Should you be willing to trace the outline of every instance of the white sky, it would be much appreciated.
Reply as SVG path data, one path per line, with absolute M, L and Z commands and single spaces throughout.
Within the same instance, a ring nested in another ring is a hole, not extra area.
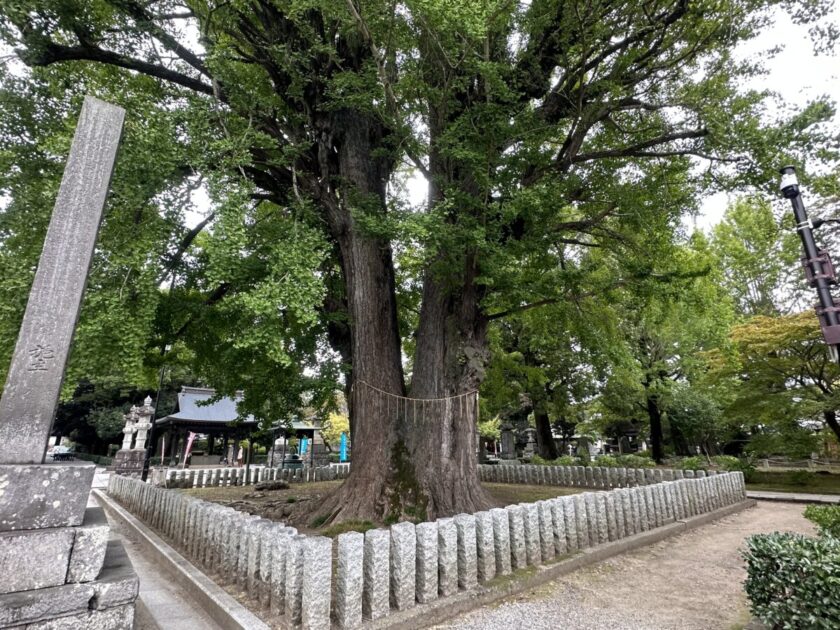
M 823 55 L 815 56 L 807 27 L 792 25 L 782 9 L 776 9 L 775 14 L 775 23 L 754 40 L 741 47 L 738 52 L 740 58 L 762 58 L 764 51 L 777 46 L 784 46 L 783 50 L 767 63 L 768 75 L 755 78 L 743 86 L 747 89 L 775 91 L 790 105 L 801 107 L 821 96 L 829 96 L 836 104 L 840 102 L 840 67 L 837 57 Z M 724 192 L 702 199 L 701 213 L 694 222 L 690 217 L 685 219 L 687 225 L 693 224 L 706 230 L 720 221 L 728 204 L 729 196 Z M 832 13 L 827 20 L 840 25 L 840 3 L 835 3 Z M 840 134 L 840 115 L 835 115 L 831 124 Z M 802 192 L 807 199 L 807 190 Z

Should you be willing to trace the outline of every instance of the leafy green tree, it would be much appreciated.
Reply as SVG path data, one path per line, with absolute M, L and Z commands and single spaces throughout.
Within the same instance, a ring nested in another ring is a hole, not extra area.
M 757 316 L 731 330 L 732 354 L 715 354 L 710 357 L 712 369 L 721 377 L 736 377 L 738 385 L 736 395 L 727 412 L 737 414 L 759 433 L 771 433 L 784 436 L 802 431 L 801 422 L 808 420 L 820 420 L 840 441 L 840 424 L 837 419 L 837 411 L 840 406 L 840 392 L 837 387 L 840 369 L 829 356 L 821 333 L 816 315 L 811 311 L 776 317 Z
M 713 228 L 711 244 L 723 273 L 724 286 L 733 299 L 740 314 L 744 316 L 764 315 L 769 316 L 776 315 L 785 310 L 784 306 L 795 300 L 802 273 L 799 261 L 801 246 L 792 224 L 792 217 L 785 221 L 777 221 L 767 200 L 756 196 L 741 198 L 728 207 L 722 221 Z
M 162 274 L 171 287 L 156 309 L 153 348 L 180 339 L 221 392 L 244 385 L 246 406 L 267 418 L 295 398 L 324 396 L 339 364 L 349 393 L 362 382 L 384 392 L 424 399 L 456 395 L 479 387 L 486 370 L 489 322 L 528 307 L 567 299 L 561 261 L 578 257 L 582 248 L 613 248 L 663 217 L 675 222 L 687 193 L 710 184 L 769 186 L 781 157 L 792 159 L 825 147 L 827 138 L 816 124 L 831 117 L 831 108 L 821 101 L 772 126 L 763 125 L 763 95 L 738 91 L 756 67 L 732 62 L 732 47 L 758 33 L 773 2 L 656 0 L 646 4 L 541 0 L 532 3 L 411 1 L 399 5 L 373 0 L 245 0 L 241 2 L 101 0 L 18 0 L 0 9 L 0 35 L 34 71 L 29 80 L 74 111 L 84 90 L 124 104 L 137 114 L 126 145 L 145 149 L 122 157 L 117 176 L 133 188 L 112 228 L 134 237 L 148 208 L 151 243 L 137 244 L 137 257 L 127 269 L 108 265 L 100 306 L 86 318 L 113 336 L 119 323 L 104 317 L 122 285 L 154 293 Z M 322 507 L 330 520 L 423 514 L 428 517 L 484 508 L 489 502 L 476 477 L 474 420 L 457 410 L 425 420 L 423 432 L 373 397 L 357 396 L 350 406 L 355 463 L 349 479 Z M 150 212 L 156 200 L 186 188 L 195 177 L 203 177 L 213 201 L 212 230 L 203 242 L 181 222 L 183 205 L 173 204 L 173 213 Z M 409 168 L 426 177 L 430 188 L 425 208 L 409 208 L 394 190 Z M 819 0 L 796 10 L 796 20 L 808 23 L 823 15 L 828 2 Z M 704 160 L 709 169 L 693 169 L 692 159 Z M 122 174 L 146 167 L 149 177 Z M 410 374 L 402 364 L 404 346 L 409 356 Z M 23 153 L 32 139 L 16 139 Z

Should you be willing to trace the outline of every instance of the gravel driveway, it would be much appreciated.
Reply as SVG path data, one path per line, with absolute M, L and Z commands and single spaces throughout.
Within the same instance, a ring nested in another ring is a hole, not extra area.
M 746 574 L 740 554 L 744 539 L 750 534 L 780 530 L 814 533 L 811 525 L 802 515 L 805 506 L 793 504 L 760 502 L 757 506 L 678 536 L 580 570 L 541 587 L 491 606 L 461 616 L 437 628 L 479 629 L 576 630 L 639 630 L 648 629 L 701 630 L 742 628 L 750 619 L 747 600 L 742 587 Z

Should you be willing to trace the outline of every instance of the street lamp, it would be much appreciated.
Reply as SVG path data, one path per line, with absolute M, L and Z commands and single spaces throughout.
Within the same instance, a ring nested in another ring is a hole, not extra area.
M 805 255 L 802 259 L 806 277 L 810 285 L 816 289 L 819 301 L 815 308 L 824 338 L 829 347 L 830 355 L 834 361 L 838 361 L 838 344 L 840 344 L 840 310 L 835 303 L 829 287 L 837 283 L 836 273 L 828 252 L 817 248 L 813 234 L 813 229 L 823 224 L 825 220 L 811 221 L 807 215 L 801 195 L 795 167 L 787 166 L 781 169 L 781 190 L 785 198 L 791 201 L 796 224 L 796 228 L 802 242 Z

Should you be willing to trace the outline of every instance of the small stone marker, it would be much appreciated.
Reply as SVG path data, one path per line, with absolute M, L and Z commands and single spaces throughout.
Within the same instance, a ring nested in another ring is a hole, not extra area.
M 387 615 L 389 610 L 389 593 L 390 535 L 388 530 L 382 529 L 370 530 L 365 533 L 363 576 L 363 614 L 366 619 L 377 620 Z
M 509 529 L 509 537 L 511 553 L 511 569 L 524 569 L 527 565 L 526 546 L 524 524 L 524 513 L 523 508 L 519 505 L 509 505 L 505 509 L 508 515 Z
M 444 597 L 457 593 L 458 588 L 458 539 L 455 524 L 453 518 L 442 518 L 437 521 L 438 551 L 438 568 L 439 596 Z
M 507 510 L 499 508 L 490 509 L 490 514 L 492 518 L 494 538 L 495 566 L 496 575 L 507 575 L 511 573 L 511 541 L 509 515 Z
M 415 602 L 416 578 L 416 543 L 415 524 L 408 522 L 401 522 L 391 526 L 391 555 L 390 559 L 391 571 L 391 590 L 390 594 L 391 606 L 397 610 L 405 610 L 414 606 Z
M 477 574 L 479 582 L 485 582 L 495 578 L 496 564 L 494 544 L 493 518 L 489 512 L 479 512 L 474 514 L 476 531 L 476 548 Z
M 42 463 L 53 420 L 105 202 L 120 140 L 125 112 L 120 108 L 91 97 L 86 97 L 76 130 L 29 298 L 0 404 L 0 464 Z
M 427 603 L 437 598 L 438 594 L 438 535 L 436 522 L 424 522 L 417 525 L 415 529 L 416 537 L 416 594 L 418 603 Z
M 305 538 L 304 545 L 304 556 L 302 594 L 302 610 L 301 619 L 303 627 L 312 630 L 330 630 L 330 622 L 332 551 L 332 539 L 320 536 L 310 536 Z
M 362 622 L 363 564 L 364 554 L 364 534 L 357 532 L 348 532 L 337 536 L 337 561 L 335 599 L 335 612 L 336 622 L 340 629 L 348 629 L 360 626 Z
M 475 519 L 472 515 L 460 514 L 453 517 L 457 531 L 458 559 L 458 584 L 460 589 L 468 590 L 474 587 L 477 583 L 476 538 L 476 530 Z
M 538 506 L 534 503 L 520 504 L 524 512 L 524 518 L 527 562 L 530 567 L 542 564 L 542 558 L 540 540 L 539 523 L 540 523 Z

